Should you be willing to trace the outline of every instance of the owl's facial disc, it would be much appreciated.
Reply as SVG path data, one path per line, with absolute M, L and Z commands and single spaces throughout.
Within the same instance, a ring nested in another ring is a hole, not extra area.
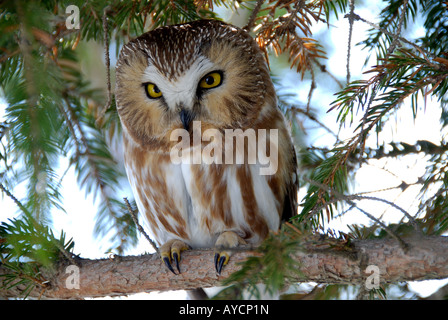
M 213 71 L 209 73 L 202 77 L 197 86 L 196 94 L 198 100 L 206 91 L 211 90 L 218 87 L 222 84 L 223 78 L 223 72 L 218 70 L 217 71 Z M 182 124 L 185 130 L 189 131 L 190 123 L 194 120 L 196 115 L 195 110 L 189 109 L 191 108 L 186 109 L 183 105 L 177 107 Z
M 224 80 L 224 73 L 208 59 L 202 56 L 196 60 L 184 73 L 177 77 L 169 77 L 161 72 L 156 66 L 150 63 L 143 73 L 142 80 L 142 85 L 145 93 L 148 99 L 153 102 L 159 100 L 159 106 L 174 114 L 178 115 L 183 126 L 187 131 L 190 124 L 195 118 L 198 102 L 204 94 L 222 85 Z

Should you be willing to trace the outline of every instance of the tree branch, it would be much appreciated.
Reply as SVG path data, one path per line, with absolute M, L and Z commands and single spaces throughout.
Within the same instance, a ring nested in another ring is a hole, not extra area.
M 233 272 L 240 268 L 240 263 L 257 253 L 253 251 L 240 251 L 235 253 L 221 275 L 216 274 L 213 263 L 213 249 L 187 251 L 182 254 L 181 275 L 174 275 L 166 269 L 156 254 L 137 256 L 117 256 L 113 259 L 90 260 L 86 259 L 79 259 L 79 289 L 70 289 L 66 287 L 74 273 L 67 272 L 68 263 L 61 263 L 55 272 L 41 270 L 43 277 L 49 281 L 41 288 L 36 288 L 30 293 L 31 297 L 66 299 L 90 297 L 117 296 L 143 292 L 174 290 L 187 290 L 199 287 L 210 287 L 217 286 Z M 293 280 L 297 282 L 309 282 L 359 285 L 364 284 L 371 273 L 366 271 L 367 266 L 377 266 L 380 272 L 380 284 L 407 281 L 448 278 L 448 237 L 413 237 L 405 239 L 410 248 L 405 252 L 394 239 L 363 240 L 352 240 L 351 246 L 344 250 L 337 246 L 332 247 L 319 242 L 311 242 L 300 245 L 307 251 L 297 251 L 292 256 L 301 272 L 300 276 L 294 273 Z M 0 289 L 0 297 L 17 297 L 24 288 L 22 284 L 8 290 Z M 0 288 L 7 279 L 5 275 L 11 272 L 5 267 L 0 265 Z

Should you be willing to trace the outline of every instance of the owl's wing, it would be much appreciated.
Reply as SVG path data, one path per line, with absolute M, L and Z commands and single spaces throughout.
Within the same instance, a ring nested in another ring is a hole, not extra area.
M 297 159 L 295 150 L 294 146 L 291 147 L 292 157 L 292 168 L 289 181 L 287 181 L 286 186 L 286 191 L 283 209 L 282 216 L 282 222 L 288 222 L 293 216 L 297 214 L 298 201 L 297 200 L 297 194 L 299 187 L 298 177 L 297 172 Z

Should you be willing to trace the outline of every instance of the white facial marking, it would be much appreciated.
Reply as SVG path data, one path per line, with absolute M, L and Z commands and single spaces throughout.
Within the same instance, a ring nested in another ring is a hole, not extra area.
M 216 66 L 211 61 L 205 57 L 198 57 L 191 65 L 182 75 L 172 81 L 165 77 L 154 65 L 150 64 L 143 73 L 142 79 L 142 83 L 150 82 L 155 84 L 160 89 L 169 108 L 174 111 L 178 106 L 182 105 L 188 109 L 192 109 L 197 90 L 197 87 L 201 78 L 210 72 L 216 70 Z

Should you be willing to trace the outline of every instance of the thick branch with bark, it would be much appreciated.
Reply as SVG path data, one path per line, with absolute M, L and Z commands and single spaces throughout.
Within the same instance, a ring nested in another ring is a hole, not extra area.
M 91 260 L 85 259 L 78 259 L 78 269 L 62 263 L 56 272 L 43 272 L 43 275 L 49 282 L 31 292 L 30 297 L 66 299 L 126 295 L 141 292 L 190 289 L 201 287 L 219 286 L 221 281 L 240 268 L 240 263 L 252 255 L 259 254 L 253 251 L 236 252 L 220 276 L 215 271 L 213 260 L 213 250 L 201 250 L 187 251 L 182 254 L 181 274 L 174 275 L 166 269 L 156 254 L 151 255 L 116 257 L 112 259 Z M 414 237 L 404 239 L 408 246 L 405 251 L 395 239 L 367 240 L 353 240 L 350 248 L 346 250 L 328 248 L 324 249 L 317 243 L 306 245 L 306 252 L 298 251 L 292 254 L 302 272 L 300 276 L 295 275 L 294 281 L 301 282 L 313 281 L 319 283 L 352 284 L 364 284 L 371 274 L 367 266 L 378 267 L 380 283 L 396 283 L 402 281 L 448 278 L 448 237 Z M 17 297 L 24 288 L 20 285 L 8 290 L 0 289 L 0 297 Z M 0 288 L 3 275 L 10 272 L 0 265 Z M 75 288 L 78 282 L 80 288 Z

